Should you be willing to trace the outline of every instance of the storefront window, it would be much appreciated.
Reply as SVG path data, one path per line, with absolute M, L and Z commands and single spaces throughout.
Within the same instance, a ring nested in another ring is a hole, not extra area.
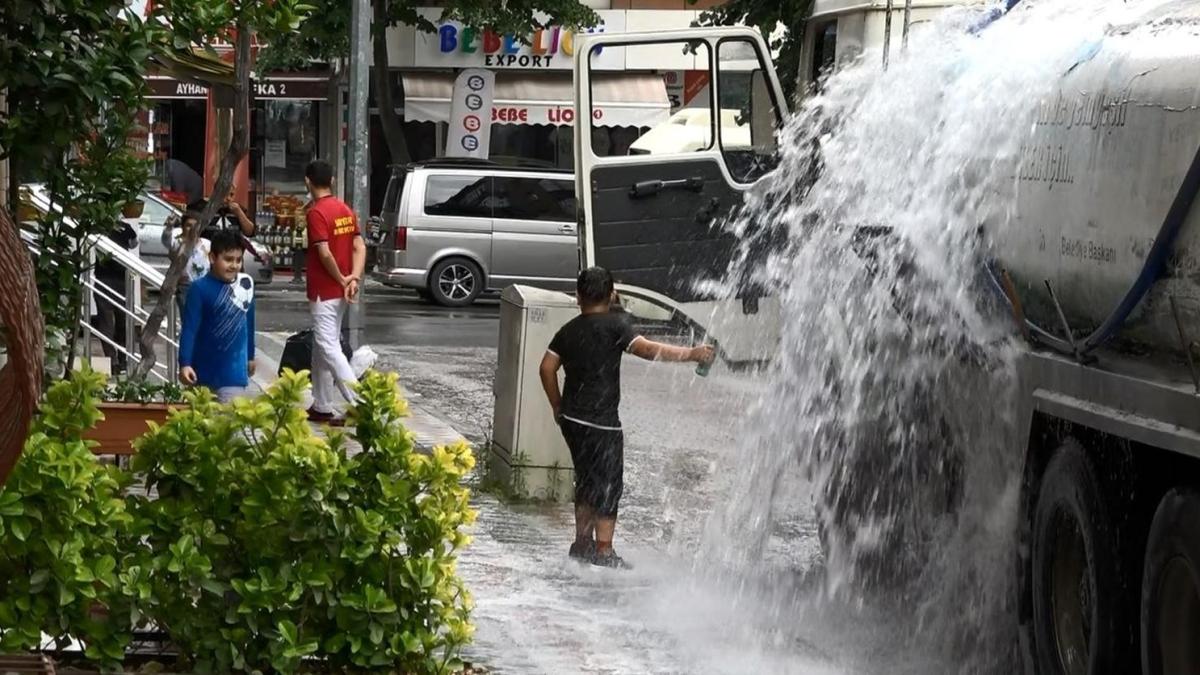
M 146 141 L 146 150 L 152 162 L 147 189 L 161 194 L 170 201 L 182 206 L 204 197 L 202 178 L 205 152 L 206 104 L 205 100 L 171 100 L 157 102 L 149 111 L 147 117 L 148 131 Z
M 258 132 L 258 185 L 260 194 L 264 196 L 303 196 L 305 192 L 304 173 L 307 164 L 317 156 L 318 150 L 319 109 L 316 101 L 266 100 L 259 103 L 262 107 L 262 125 Z

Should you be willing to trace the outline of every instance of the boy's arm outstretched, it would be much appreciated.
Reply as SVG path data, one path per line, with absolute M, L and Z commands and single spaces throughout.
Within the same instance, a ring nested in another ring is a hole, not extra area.
M 561 358 L 552 351 L 547 351 L 539 367 L 540 378 L 548 400 L 556 418 L 558 417 L 561 407 L 561 394 L 557 374 L 561 364 Z
M 645 360 L 671 362 L 686 362 L 709 363 L 715 358 L 715 349 L 709 345 L 704 345 L 693 347 L 680 347 L 652 341 L 639 336 L 630 343 L 628 352 Z

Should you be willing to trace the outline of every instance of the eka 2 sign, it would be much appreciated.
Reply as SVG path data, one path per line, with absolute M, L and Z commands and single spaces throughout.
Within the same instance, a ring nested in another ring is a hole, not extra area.
M 434 34 L 419 32 L 416 37 L 415 65 L 422 67 L 468 67 L 558 70 L 571 70 L 575 44 L 576 32 L 562 27 L 550 26 L 527 35 L 498 34 L 488 29 L 465 26 L 458 22 L 442 22 Z M 623 32 L 625 28 L 625 13 L 621 11 L 598 11 L 603 24 L 581 32 Z M 593 63 L 597 69 L 616 70 L 625 68 L 623 49 L 606 49 L 597 54 Z

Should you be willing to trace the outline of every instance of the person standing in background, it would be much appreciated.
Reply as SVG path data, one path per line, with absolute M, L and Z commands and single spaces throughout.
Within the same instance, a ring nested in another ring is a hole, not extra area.
M 165 185 L 169 190 L 185 195 L 187 204 L 192 204 L 203 199 L 203 178 L 185 162 L 174 158 L 166 159 L 164 168 L 165 174 Z
M 305 181 L 312 198 L 312 204 L 306 215 L 308 242 L 307 296 L 309 300 L 313 323 L 312 381 L 314 402 L 307 415 L 311 421 L 340 425 L 344 421 L 334 413 L 333 393 L 329 388 L 330 377 L 346 403 L 357 401 L 352 386 L 358 382 L 349 361 L 341 349 L 341 329 L 348 305 L 357 302 L 361 280 L 365 266 L 366 248 L 354 213 L 346 204 L 332 194 L 333 169 L 329 162 L 315 159 L 306 166 Z

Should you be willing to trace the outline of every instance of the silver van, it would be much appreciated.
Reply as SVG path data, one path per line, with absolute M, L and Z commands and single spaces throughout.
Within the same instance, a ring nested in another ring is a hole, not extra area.
M 558 290 L 573 290 L 579 266 L 574 178 L 571 172 L 537 168 L 510 167 L 477 160 L 441 159 L 394 168 L 385 195 L 382 214 L 384 233 L 376 254 L 374 277 L 386 285 L 414 289 L 423 297 L 445 306 L 466 306 L 483 294 L 517 283 Z

